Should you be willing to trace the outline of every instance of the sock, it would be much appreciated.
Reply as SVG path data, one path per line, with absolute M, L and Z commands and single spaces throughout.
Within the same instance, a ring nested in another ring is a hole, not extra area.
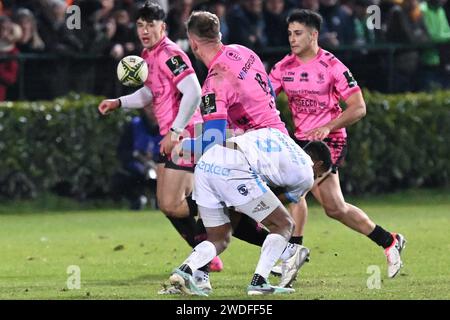
M 209 273 L 209 267 L 210 263 L 208 262 L 207 264 L 197 269 L 204 272 Z
M 298 245 L 290 242 L 288 242 L 287 245 L 281 255 L 279 259 L 283 260 L 281 261 L 286 261 L 292 257 L 296 252 Z
M 216 248 L 212 242 L 208 241 L 203 241 L 194 248 L 190 256 L 184 261 L 182 265 L 185 264 L 189 266 L 194 271 L 204 266 L 210 262 L 217 254 Z
M 284 237 L 279 234 L 271 233 L 267 237 L 262 246 L 261 250 L 261 254 L 256 268 L 255 273 L 261 275 L 265 279 L 267 279 L 273 266 L 274 266 L 284 250 L 288 242 Z
M 196 243 L 196 245 L 207 239 L 207 233 L 205 227 L 201 218 L 198 218 L 196 222 L 195 234 L 194 235 L 194 240 Z
M 292 236 L 289 241 L 289 243 L 301 245 L 303 244 L 303 236 Z
M 259 225 L 256 221 L 245 215 L 242 215 L 241 219 L 236 227 L 233 231 L 233 236 L 239 239 L 247 242 L 261 247 L 269 233 L 267 230 L 259 226 Z
M 196 223 L 195 218 L 190 216 L 185 218 L 175 218 L 166 216 L 178 232 L 186 241 L 193 249 L 199 242 L 195 240 L 196 227 Z
M 190 195 L 186 197 L 186 199 L 189 209 L 189 216 L 194 217 L 198 215 L 198 208 L 197 203 L 193 200 L 191 195 Z
M 367 236 L 378 245 L 381 246 L 386 249 L 387 248 L 392 244 L 394 240 L 392 234 L 384 229 L 378 225 L 376 225 L 374 230 Z
M 257 286 L 267 283 L 265 278 L 264 278 L 260 275 L 255 273 L 251 282 L 251 285 L 256 286 Z
M 194 241 L 196 244 L 197 245 L 206 240 L 207 240 L 207 234 L 206 230 L 202 221 L 203 220 L 199 218 L 198 220 L 197 218 L 196 229 L 194 239 Z M 200 270 L 204 272 L 209 273 L 209 267 L 210 263 L 208 262 L 207 264 L 199 268 L 198 270 Z
M 178 268 L 182 271 L 187 273 L 191 275 L 193 275 L 192 269 L 186 264 L 183 264 Z

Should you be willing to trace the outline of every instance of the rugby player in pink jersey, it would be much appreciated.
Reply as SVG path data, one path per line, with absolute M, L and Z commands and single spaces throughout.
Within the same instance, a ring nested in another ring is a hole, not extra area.
M 121 107 L 127 109 L 150 107 L 154 113 L 160 129 L 160 134 L 164 136 L 160 144 L 161 157 L 157 169 L 157 195 L 158 205 L 174 226 L 191 247 L 195 247 L 203 238 L 200 233 L 203 226 L 198 226 L 195 218 L 197 207 L 191 197 L 193 182 L 193 164 L 174 161 L 170 155 L 180 136 L 193 136 L 194 124 L 203 122 L 198 109 L 201 96 L 201 88 L 190 61 L 186 54 L 173 42 L 165 36 L 166 23 L 164 23 L 165 13 L 159 4 L 147 1 L 138 12 L 137 27 L 138 36 L 144 48 L 141 55 L 148 64 L 149 74 L 144 86 L 132 94 L 114 99 L 108 99 L 101 102 L 98 107 L 99 111 L 104 114 Z M 214 260 L 220 270 L 222 262 L 218 258 Z
M 400 254 L 406 243 L 405 238 L 400 234 L 388 232 L 371 220 L 363 210 L 345 201 L 340 186 L 338 168 L 344 158 L 347 145 L 346 127 L 360 120 L 366 113 L 366 107 L 361 90 L 347 67 L 332 54 L 318 46 L 318 40 L 322 19 L 321 15 L 309 10 L 294 10 L 288 18 L 288 33 L 291 52 L 274 66 L 270 74 L 270 78 L 274 89 L 277 94 L 282 90 L 286 93 L 295 128 L 295 137 L 299 145 L 303 147 L 313 140 L 323 140 L 329 146 L 332 156 L 333 168 L 326 178 L 312 189 L 312 193 L 321 204 L 328 216 L 339 221 L 348 227 L 368 237 L 377 244 L 385 249 L 388 266 L 388 275 L 391 279 L 398 273 L 402 265 Z M 307 207 L 304 199 L 291 208 L 296 225 L 293 239 L 302 248 L 303 231 L 307 215 Z M 294 257 L 282 267 L 282 278 L 280 286 L 289 286 L 295 278 L 302 261 Z M 344 112 L 338 103 L 341 99 L 347 106 Z
M 187 23 L 189 43 L 195 56 L 205 64 L 208 69 L 208 74 L 202 88 L 202 102 L 200 108 L 205 122 L 217 120 L 223 126 L 227 125 L 229 129 L 244 132 L 251 129 L 274 128 L 288 135 L 286 128 L 279 115 L 275 102 L 275 95 L 262 62 L 255 52 L 241 45 L 224 45 L 221 41 L 221 36 L 219 31 L 220 23 L 216 15 L 202 10 L 192 13 Z
M 165 36 L 164 10 L 157 4 L 149 1 L 138 11 L 137 28 L 138 36 L 144 48 L 142 54 L 148 65 L 149 75 L 143 87 L 132 94 L 114 99 L 108 99 L 101 102 L 98 107 L 100 113 L 105 114 L 119 108 L 130 109 L 148 107 L 152 108 L 160 128 L 160 133 L 165 136 L 161 142 L 160 152 L 162 156 L 159 162 L 157 172 L 157 197 L 159 207 L 190 246 L 194 247 L 206 237 L 206 231 L 200 219 L 196 221 L 197 207 L 191 196 L 193 185 L 193 176 L 194 166 L 192 161 L 186 161 L 172 156 L 174 147 L 182 137 L 193 136 L 195 123 L 202 123 L 202 117 L 197 109 L 201 100 L 201 89 L 189 59 L 185 53 L 174 43 Z M 260 228 L 256 222 L 250 219 L 242 219 L 236 222 L 233 236 L 253 244 L 261 246 L 268 232 Z M 195 277 L 206 290 L 211 290 L 205 267 Z M 211 263 L 210 267 L 212 271 L 219 271 L 223 268 L 221 260 L 217 256 Z M 177 293 L 170 289 L 163 293 Z

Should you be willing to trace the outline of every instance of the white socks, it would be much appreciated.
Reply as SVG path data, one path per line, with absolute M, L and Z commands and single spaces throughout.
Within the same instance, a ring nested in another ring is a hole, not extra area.
M 267 279 L 273 266 L 274 266 L 280 257 L 287 245 L 288 240 L 279 234 L 270 233 L 266 238 L 261 249 L 261 254 L 254 274 L 258 274 Z
M 298 244 L 288 243 L 286 247 L 280 257 L 280 260 L 285 261 L 286 261 L 292 257 L 296 252 L 297 249 L 299 245 Z
M 211 261 L 217 254 L 216 248 L 212 242 L 208 241 L 203 241 L 194 248 L 191 254 L 183 263 L 188 265 L 192 271 L 194 271 L 202 267 Z

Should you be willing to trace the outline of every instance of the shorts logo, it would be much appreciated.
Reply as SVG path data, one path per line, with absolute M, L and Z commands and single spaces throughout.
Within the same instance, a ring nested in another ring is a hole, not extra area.
M 166 61 L 166 64 L 175 76 L 177 76 L 184 72 L 185 70 L 189 68 L 189 66 L 185 63 L 181 57 L 182 56 L 174 56 L 172 57 Z
M 206 115 L 217 112 L 217 109 L 215 99 L 215 94 L 213 93 L 209 94 L 207 94 L 202 97 L 201 99 L 201 103 L 200 107 L 202 115 Z
M 238 186 L 237 189 L 241 195 L 242 194 L 243 196 L 247 196 L 248 194 L 248 190 L 245 184 L 242 184 Z
M 266 210 L 270 209 L 269 208 L 269 206 L 268 206 L 262 201 L 253 209 L 252 213 L 255 213 L 260 212 Z

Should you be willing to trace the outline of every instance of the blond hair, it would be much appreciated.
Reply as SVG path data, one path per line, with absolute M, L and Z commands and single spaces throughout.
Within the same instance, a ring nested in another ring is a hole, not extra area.
M 190 16 L 186 24 L 188 32 L 193 34 L 204 40 L 213 41 L 219 42 L 221 37 L 220 30 L 220 23 L 219 19 L 215 14 L 205 11 L 194 11 Z

